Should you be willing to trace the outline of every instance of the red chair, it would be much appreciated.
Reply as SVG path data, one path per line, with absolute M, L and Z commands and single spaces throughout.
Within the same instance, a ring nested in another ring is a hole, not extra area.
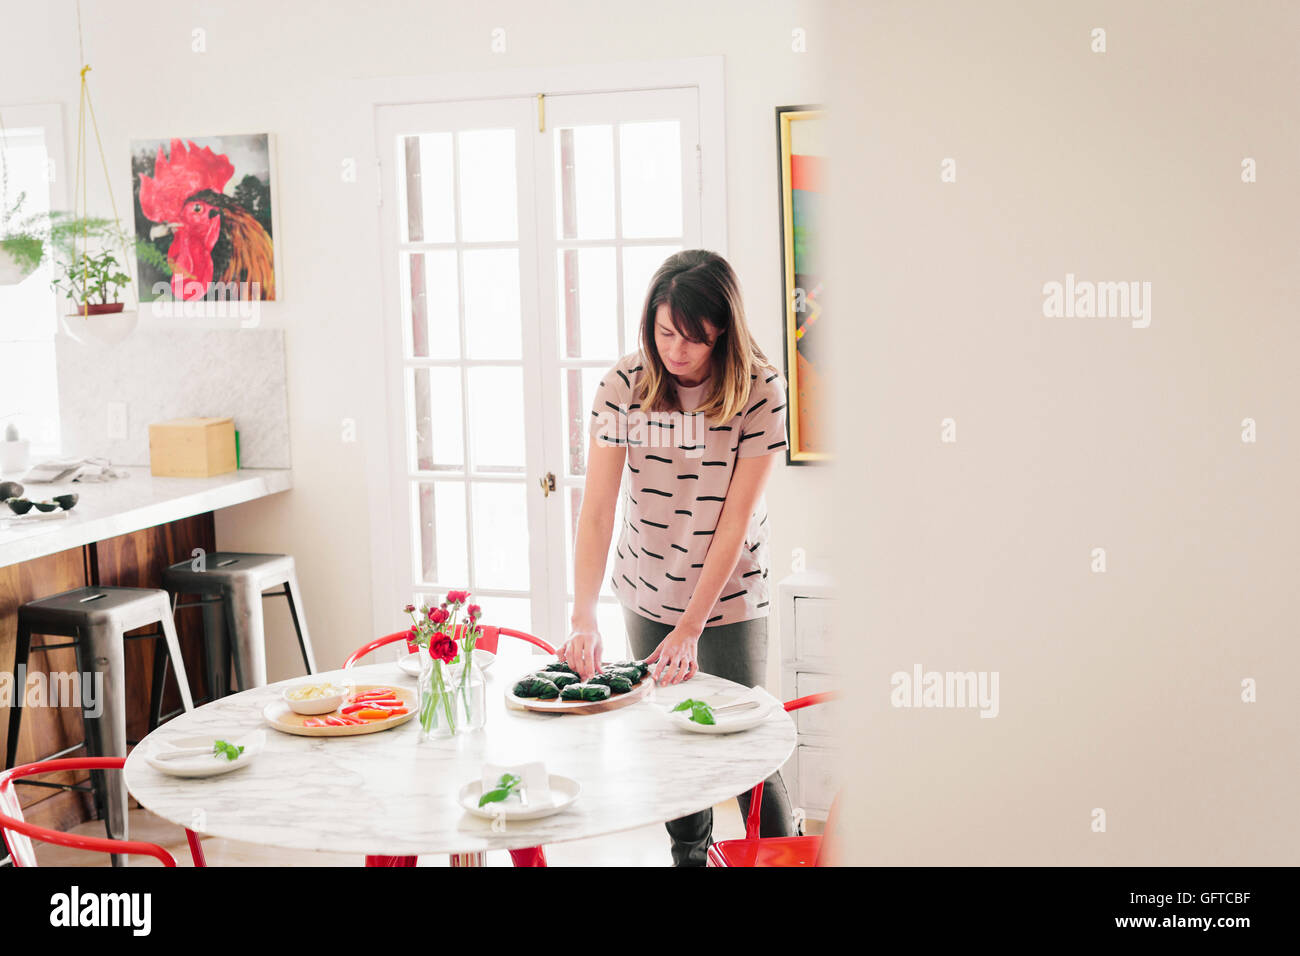
M 772 867 L 815 866 L 828 864 L 823 851 L 823 835 L 767 838 L 760 838 L 761 801 L 764 785 L 761 781 L 752 791 L 744 838 L 717 842 L 711 845 L 707 852 L 707 865 L 715 867 Z M 832 692 L 806 696 L 784 703 L 784 709 L 788 712 L 834 699 L 837 695 Z M 836 807 L 832 805 L 824 833 L 830 834 Z
M 512 637 L 534 645 L 551 655 L 556 653 L 555 649 L 545 641 L 530 634 L 509 628 L 496 626 L 482 626 L 475 648 L 494 654 L 498 651 L 500 635 Z M 386 645 L 406 640 L 408 629 L 378 638 L 359 648 L 350 655 L 345 662 L 344 669 L 350 670 L 359 659 Z M 408 649 L 414 654 L 416 646 L 407 639 Z M 457 625 L 457 639 L 463 634 L 463 625 Z
M 159 845 L 145 842 L 73 835 L 26 823 L 12 782 L 19 778 L 46 773 L 85 770 L 121 770 L 126 759 L 118 757 L 56 759 L 20 765 L 0 773 L 0 832 L 15 867 L 36 867 L 37 861 L 31 839 L 63 846 L 104 853 L 147 855 L 157 858 L 165 867 L 176 867 L 175 858 Z M 196 867 L 207 866 L 198 836 L 186 827 L 191 856 Z
M 545 641 L 528 633 L 504 627 L 484 625 L 481 629 L 474 648 L 496 654 L 499 644 L 499 638 L 503 635 L 515 638 L 537 646 L 548 654 L 555 655 L 555 649 Z M 358 660 L 381 647 L 404 640 L 410 651 L 415 652 L 418 648 L 407 639 L 408 629 L 378 638 L 359 648 L 348 657 L 344 665 L 344 670 L 350 670 Z M 509 851 L 515 867 L 543 867 L 547 866 L 543 848 L 539 846 Z M 366 867 L 416 867 L 418 856 L 391 856 L 367 855 Z M 457 625 L 457 639 L 462 635 L 464 625 Z

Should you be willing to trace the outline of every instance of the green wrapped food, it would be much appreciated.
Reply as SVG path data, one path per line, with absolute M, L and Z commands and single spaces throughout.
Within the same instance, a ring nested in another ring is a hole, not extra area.
M 637 671 L 640 677 L 644 677 L 649 674 L 651 667 L 643 661 L 626 661 L 613 664 L 612 667 L 620 669 L 633 669 Z
M 605 669 L 605 673 L 625 677 L 630 683 L 634 685 L 640 681 L 643 676 L 638 668 L 634 667 L 627 667 L 619 665 L 613 665 Z
M 552 681 L 534 674 L 523 678 L 513 687 L 513 692 L 517 697 L 537 698 L 551 700 L 560 696 L 560 688 Z
M 588 680 L 589 684 L 608 686 L 612 693 L 620 694 L 630 692 L 633 686 L 633 681 L 628 678 L 625 673 L 618 673 L 611 670 L 606 672 L 594 675 Z
M 590 683 L 578 683 L 568 685 L 560 692 L 562 699 L 572 701 L 596 702 L 606 700 L 611 696 L 611 690 L 608 686 Z
M 547 665 L 542 669 L 546 671 L 568 673 L 577 676 L 576 670 L 566 663 L 561 661 L 557 661 Z
M 578 676 L 570 672 L 549 670 L 543 670 L 532 676 L 552 681 L 561 690 L 566 686 L 573 683 L 577 683 L 581 680 Z

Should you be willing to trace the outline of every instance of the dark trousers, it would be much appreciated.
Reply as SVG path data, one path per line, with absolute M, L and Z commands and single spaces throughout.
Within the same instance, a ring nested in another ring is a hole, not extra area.
M 705 628 L 700 637 L 697 654 L 699 671 L 752 687 L 764 681 L 766 667 L 768 618 L 763 617 L 735 623 Z M 705 866 L 708 846 L 712 843 L 713 812 L 710 808 L 665 823 L 671 839 L 674 866 Z M 760 835 L 764 837 L 793 836 L 792 808 L 784 783 L 778 771 L 765 781 L 760 812 Z M 632 655 L 639 660 L 646 658 L 673 629 L 671 625 L 651 620 L 623 606 L 623 611 Z M 742 816 L 747 818 L 752 795 L 747 791 L 737 796 Z

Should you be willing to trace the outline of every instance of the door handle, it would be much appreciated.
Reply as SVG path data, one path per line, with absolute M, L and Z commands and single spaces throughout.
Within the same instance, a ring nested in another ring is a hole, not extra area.
M 539 483 L 543 491 L 544 497 L 548 497 L 550 493 L 556 491 L 556 481 L 554 473 L 548 472 L 545 477 L 539 478 Z

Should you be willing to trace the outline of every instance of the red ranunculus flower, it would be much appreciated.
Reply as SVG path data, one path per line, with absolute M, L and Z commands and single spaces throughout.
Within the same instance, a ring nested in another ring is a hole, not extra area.
M 465 592 L 452 590 L 447 592 L 446 601 L 447 603 L 452 604 L 463 603 L 466 596 Z
M 440 660 L 449 664 L 458 654 L 458 646 L 456 642 L 445 635 L 439 635 L 432 640 L 429 645 L 430 656 L 436 660 Z
M 404 612 L 409 614 L 415 612 L 415 606 L 412 604 L 408 604 L 403 608 Z
M 440 607 L 430 610 L 428 617 L 430 621 L 436 624 L 441 624 L 446 622 L 449 616 L 447 611 Z
M 471 620 L 476 620 L 482 613 L 480 605 L 472 604 L 467 607 L 467 612 Z

